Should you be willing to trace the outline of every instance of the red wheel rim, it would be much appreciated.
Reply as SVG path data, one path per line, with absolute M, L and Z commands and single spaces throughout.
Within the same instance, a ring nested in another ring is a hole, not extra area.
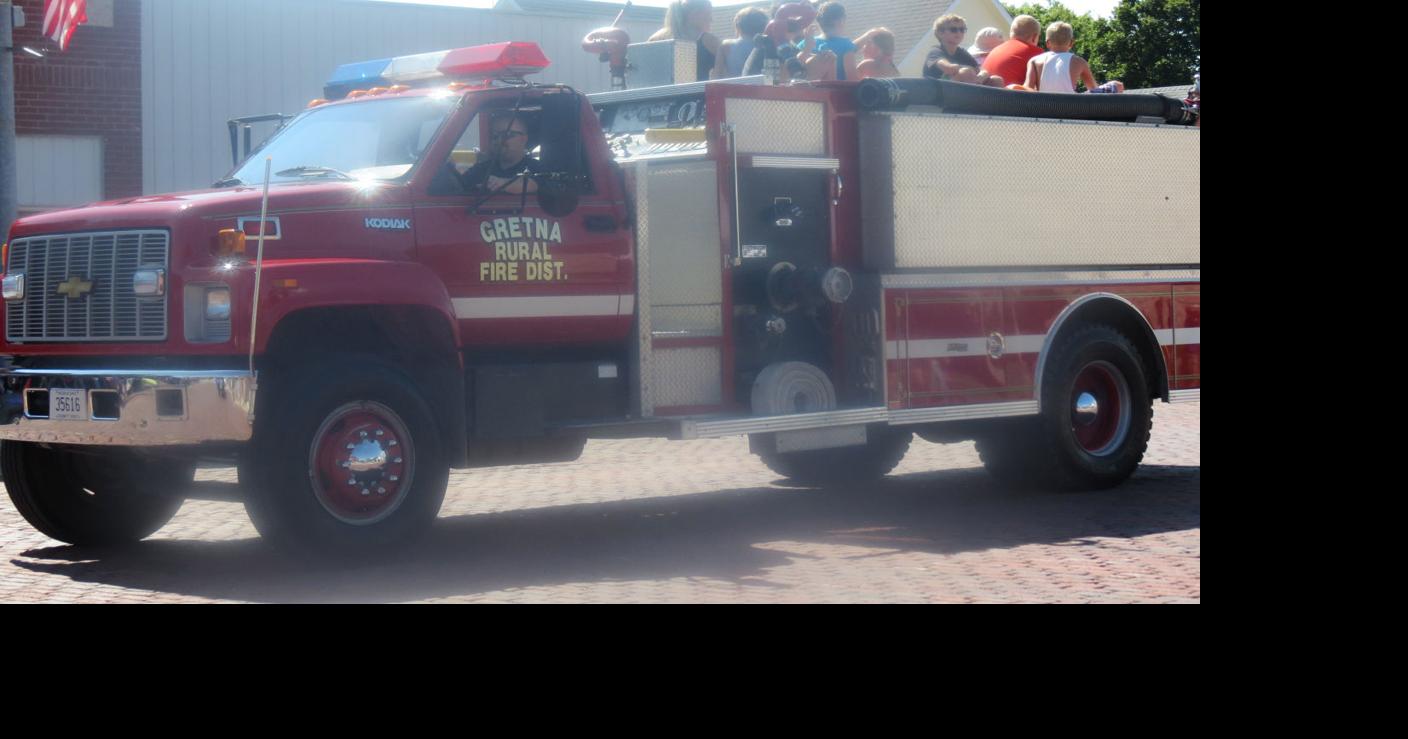
M 1082 449 L 1093 456 L 1105 456 L 1111 454 L 1120 447 L 1128 433 L 1130 422 L 1130 406 L 1128 386 L 1122 373 L 1112 365 L 1104 361 L 1088 364 L 1078 373 L 1072 390 L 1070 403 L 1071 427 Z
M 314 436 L 310 454 L 310 474 L 317 499 L 328 512 L 342 522 L 357 525 L 367 525 L 386 519 L 402 504 L 411 485 L 414 468 L 414 448 L 408 431 L 398 415 L 388 407 L 376 402 L 354 402 L 340 407 L 329 414 Z

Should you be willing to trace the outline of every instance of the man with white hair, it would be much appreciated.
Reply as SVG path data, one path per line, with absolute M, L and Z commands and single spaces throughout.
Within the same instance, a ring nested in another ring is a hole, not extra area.
M 974 44 L 968 48 L 969 54 L 981 65 L 992 50 L 1001 44 L 1007 39 L 999 29 L 992 27 L 985 27 L 977 33 Z
M 1030 15 L 1019 15 L 1013 19 L 1011 26 L 1011 38 L 999 45 L 990 52 L 982 65 L 985 71 L 1011 82 L 1020 82 L 1026 78 L 1027 64 L 1030 59 L 1042 53 L 1043 49 L 1036 45 L 1041 29 L 1039 21 Z

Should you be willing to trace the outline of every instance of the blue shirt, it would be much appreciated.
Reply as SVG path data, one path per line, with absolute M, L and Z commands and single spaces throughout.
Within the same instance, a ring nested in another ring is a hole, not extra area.
M 837 56 L 837 80 L 846 80 L 844 59 L 846 54 L 855 52 L 858 48 L 849 38 L 841 37 L 817 37 L 815 47 L 817 53 L 830 50 Z

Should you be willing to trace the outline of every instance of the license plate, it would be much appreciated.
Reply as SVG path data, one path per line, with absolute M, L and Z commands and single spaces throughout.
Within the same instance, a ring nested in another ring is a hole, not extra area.
M 87 420 L 86 401 L 86 391 L 78 389 L 49 389 L 50 418 L 57 420 Z

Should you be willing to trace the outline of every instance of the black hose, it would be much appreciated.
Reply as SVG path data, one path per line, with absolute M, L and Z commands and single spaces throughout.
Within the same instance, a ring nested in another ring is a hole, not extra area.
M 1188 122 L 1182 101 L 1158 95 L 1132 94 L 1070 94 L 1027 92 L 924 78 L 898 78 L 894 79 L 868 79 L 861 82 L 856 91 L 858 105 L 865 110 L 898 109 L 910 105 L 935 105 L 950 113 L 1078 120 L 1091 120 L 1131 122 L 1141 117 L 1153 117 L 1171 124 Z

